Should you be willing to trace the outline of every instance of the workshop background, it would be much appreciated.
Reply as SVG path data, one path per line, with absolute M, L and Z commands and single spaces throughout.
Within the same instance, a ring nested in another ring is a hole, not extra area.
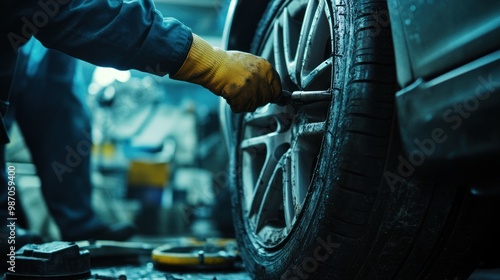
M 160 244 L 169 238 L 182 236 L 209 237 L 233 237 L 229 193 L 227 182 L 227 166 L 228 158 L 219 124 L 219 98 L 200 86 L 146 74 L 138 71 L 119 71 L 114 69 L 99 67 L 80 61 L 87 90 L 87 101 L 93 120 L 91 152 L 92 156 L 93 204 L 95 210 L 104 221 L 110 224 L 121 222 L 133 222 L 137 227 L 137 234 L 131 241 L 149 241 L 153 244 Z M 40 183 L 19 129 L 15 125 L 10 133 L 11 141 L 6 150 L 7 165 L 16 165 L 17 190 L 22 202 L 28 228 L 42 235 L 46 241 L 60 240 L 60 233 L 49 213 L 41 194 Z M 191 27 L 193 31 L 214 45 L 221 45 L 223 29 L 230 0 L 155 0 L 157 7 L 164 16 L 173 16 Z M 498 270 L 492 271 L 477 270 L 470 279 L 500 279 Z M 248 275 L 234 274 L 226 279 L 249 279 Z
M 94 209 L 106 223 L 131 222 L 136 223 L 139 236 L 172 236 L 187 235 L 232 236 L 228 197 L 225 183 L 227 155 L 222 143 L 218 116 L 219 98 L 200 86 L 170 79 L 166 77 L 157 77 L 137 71 L 119 71 L 114 69 L 98 67 L 85 62 L 81 62 L 87 89 L 87 101 L 92 114 L 92 179 L 94 184 L 93 199 Z M 18 128 L 14 125 L 11 134 L 11 144 L 7 145 L 6 161 L 16 166 L 19 193 L 27 219 L 28 227 L 39 233 L 47 240 L 56 240 L 60 237 L 57 227 L 50 216 L 40 191 L 40 183 L 30 157 Z M 193 32 L 198 34 L 214 45 L 220 46 L 225 18 L 229 4 L 229 0 L 155 0 L 157 7 L 164 16 L 173 16 L 192 28 Z M 218 203 L 224 210 L 216 214 Z

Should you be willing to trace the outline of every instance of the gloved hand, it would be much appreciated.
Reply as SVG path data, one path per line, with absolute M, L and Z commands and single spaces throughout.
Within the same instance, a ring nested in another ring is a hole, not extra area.
M 193 43 L 185 61 L 176 74 L 171 76 L 171 78 L 198 84 L 223 97 L 229 104 L 234 112 L 252 112 L 258 107 L 278 100 L 281 93 L 281 84 L 279 76 L 270 63 L 264 59 L 248 53 L 233 51 L 225 51 L 219 48 L 212 46 L 197 35 L 193 34 Z

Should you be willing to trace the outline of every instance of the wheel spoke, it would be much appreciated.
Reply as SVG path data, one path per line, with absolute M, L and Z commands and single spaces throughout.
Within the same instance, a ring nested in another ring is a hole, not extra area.
M 274 135 L 276 135 L 275 131 L 273 133 L 256 137 L 243 140 L 240 145 L 240 148 L 242 151 L 246 151 L 254 154 L 260 152 L 265 152 L 261 149 L 265 149 L 268 146 L 273 143 L 272 139 Z
M 276 70 L 280 75 L 282 82 L 285 80 L 285 77 L 291 78 L 288 72 L 288 63 L 289 59 L 287 59 L 284 51 L 285 47 L 283 43 L 284 33 L 283 28 L 280 21 L 276 21 L 273 28 L 274 30 L 272 39 L 267 42 L 266 47 L 269 45 L 272 47 L 273 51 L 274 62 L 274 66 Z
M 271 186 L 271 182 L 273 173 L 277 167 L 279 159 L 290 148 L 290 139 L 289 132 L 273 132 L 268 134 L 246 139 L 241 142 L 240 148 L 244 153 L 244 166 L 248 169 L 244 171 L 243 178 L 244 192 L 247 199 L 247 210 L 250 215 L 254 214 L 261 208 L 262 200 L 265 194 Z
M 273 131 L 283 131 L 287 129 L 290 125 L 292 117 L 290 116 L 292 115 L 291 108 L 276 106 L 269 104 L 261 108 L 257 109 L 257 111 L 251 114 L 247 114 L 244 120 L 246 125 L 255 127 L 260 129 L 253 132 L 252 135 L 269 133 Z
M 311 34 L 311 29 L 314 25 L 316 16 L 318 9 L 318 0 L 310 0 L 308 3 L 302 26 L 298 43 L 297 52 L 295 56 L 296 61 L 295 66 L 296 67 L 295 71 L 298 77 L 297 81 L 296 81 L 300 88 L 304 88 L 304 85 L 302 83 L 302 77 L 303 73 L 301 73 L 308 58 L 307 56 L 310 54 L 307 50 L 309 50 L 307 45 L 311 43 L 311 39 L 309 35 Z M 319 2 L 323 3 L 322 1 Z
M 282 159 L 274 171 L 267 187 L 259 203 L 255 203 L 256 208 L 255 221 L 256 228 L 255 229 L 257 234 L 264 226 L 279 228 L 285 227 L 284 223 L 285 219 L 283 209 L 283 193 L 282 189 L 283 183 L 283 172 L 284 170 L 283 161 Z
M 290 163 L 290 171 L 291 175 L 294 180 L 291 184 L 292 188 L 291 192 L 294 205 L 295 212 L 299 213 L 301 209 L 306 196 L 307 190 L 308 190 L 311 178 L 313 165 L 313 159 L 308 155 L 314 151 L 308 147 L 301 145 L 296 145 L 294 149 L 292 149 Z
M 286 227 L 287 231 L 290 231 L 295 219 L 296 213 L 297 215 L 296 206 L 297 202 L 293 185 L 293 179 L 291 171 L 291 158 L 289 152 L 285 157 L 285 165 L 283 169 L 283 197 L 284 215 Z
M 308 27 L 308 30 L 302 30 L 308 34 L 304 38 L 303 52 L 299 58 L 302 62 L 300 71 L 301 75 L 301 80 L 300 80 L 302 88 L 310 88 L 315 80 L 319 80 L 323 82 L 330 79 L 330 72 L 332 61 L 331 54 L 327 54 L 328 50 L 327 46 L 331 43 L 331 37 L 328 19 L 325 13 L 326 6 L 324 1 L 320 1 L 319 4 L 315 0 L 315 6 L 311 5 L 311 11 L 314 6 L 314 15 L 310 17 L 311 22 Z M 325 61 L 325 55 L 327 58 Z
M 277 71 L 283 75 L 286 73 L 287 78 L 301 89 L 312 88 L 323 84 L 331 78 L 331 69 L 332 63 L 331 52 L 332 39 L 331 28 L 327 14 L 331 12 L 324 1 L 309 0 L 302 23 L 294 18 L 293 12 L 285 8 L 280 19 L 276 21 L 273 28 L 274 34 L 272 40 L 274 47 L 273 57 Z M 268 51 L 266 46 L 265 51 Z
M 265 210 L 268 203 L 266 198 L 269 196 L 269 191 L 272 191 L 271 178 L 275 169 L 277 162 L 273 157 L 268 157 L 265 163 L 259 178 L 255 187 L 252 199 L 249 204 L 250 207 L 249 212 L 250 216 L 255 215 L 256 217 L 256 223 L 257 227 L 256 230 L 259 230 L 262 225 L 262 222 L 265 221 L 265 217 L 262 216 L 266 214 L 261 213 Z
M 243 200 L 243 210 L 251 226 L 249 230 L 259 237 L 261 244 L 272 247 L 282 242 L 296 224 L 305 202 L 309 191 L 322 141 L 325 131 L 327 115 L 332 98 L 312 101 L 295 106 L 266 105 L 255 112 L 244 116 L 242 138 L 239 148 L 242 153 L 241 177 Z M 324 90 L 331 88 L 333 42 L 331 19 L 332 15 L 325 0 L 310 0 L 305 3 L 301 1 L 292 1 L 278 13 L 258 53 L 272 63 L 280 75 L 283 88 L 290 91 L 297 90 L 308 92 Z
M 297 67 L 297 52 L 300 51 L 300 42 L 298 46 L 297 43 L 300 39 L 300 35 L 301 23 L 298 22 L 291 18 L 291 14 L 286 8 L 283 13 L 282 21 L 283 29 L 281 33 L 276 35 L 282 35 L 282 41 L 277 44 L 277 48 L 282 48 L 284 54 L 284 58 L 288 74 L 293 83 L 298 84 L 300 75 L 299 71 L 299 67 Z

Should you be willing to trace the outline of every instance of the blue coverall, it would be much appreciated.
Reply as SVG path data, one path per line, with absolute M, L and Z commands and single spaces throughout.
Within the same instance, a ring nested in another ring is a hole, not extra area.
M 190 29 L 175 19 L 163 17 L 155 8 L 152 0 L 36 0 L 5 0 L 0 2 L 1 23 L 0 28 L 0 96 L 2 117 L 5 113 L 5 104 L 15 73 L 27 71 L 25 63 L 16 64 L 18 49 L 33 36 L 42 42 L 45 46 L 97 65 L 113 67 L 119 69 L 135 69 L 159 75 L 175 74 L 185 59 L 192 43 L 192 34 Z M 0 153 L 0 227 L 6 223 L 7 209 L 7 183 L 3 150 L 2 146 Z M 41 116 L 51 113 L 44 110 L 32 112 Z M 0 141 L 7 142 L 3 137 Z M 47 128 L 53 124 L 47 123 Z
M 33 38 L 22 49 L 19 59 L 27 59 L 27 72 L 19 82 L 12 85 L 11 98 L 11 103 L 5 119 L 7 128 L 15 118 L 21 131 L 32 158 L 41 182 L 41 188 L 43 196 L 50 213 L 58 226 L 63 240 L 79 240 L 86 239 L 105 229 L 105 225 L 96 215 L 92 208 L 91 199 L 92 188 L 91 175 L 91 116 L 85 101 L 86 89 L 78 60 L 61 52 L 46 48 L 37 40 Z M 40 111 L 47 112 L 41 115 Z

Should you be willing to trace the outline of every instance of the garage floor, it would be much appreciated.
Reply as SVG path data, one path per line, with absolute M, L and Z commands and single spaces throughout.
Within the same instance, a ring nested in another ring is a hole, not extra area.
M 96 270 L 92 271 L 94 278 L 92 279 L 109 279 L 108 276 L 111 279 L 117 279 L 121 280 L 125 279 L 156 279 L 175 280 L 179 279 L 214 280 L 251 280 L 250 276 L 244 272 L 213 272 L 185 273 L 151 271 L 149 269 L 129 267 L 124 267 L 111 270 Z M 126 278 L 122 275 L 126 275 Z
M 228 271 L 217 271 L 182 272 L 171 270 L 160 271 L 154 268 L 153 264 L 151 262 L 147 262 L 143 265 L 139 266 L 118 266 L 111 268 L 97 268 L 92 270 L 93 279 L 117 279 L 121 280 L 128 279 L 156 279 L 175 280 L 179 279 L 212 280 L 250 280 L 251 278 L 241 265 L 236 265 L 235 268 Z M 493 269 L 489 270 L 476 270 L 467 280 L 500 280 L 500 269 Z
M 223 280 L 247 280 L 251 279 L 241 263 L 236 263 L 231 269 L 206 271 L 180 271 L 173 269 L 159 270 L 153 264 L 150 257 L 150 253 L 145 253 L 133 259 L 116 257 L 111 259 L 113 263 L 105 262 L 103 263 L 91 261 L 93 266 L 91 273 L 93 279 L 108 279 L 106 280 L 117 279 L 121 280 L 130 279 L 159 279 L 174 280 L 178 279 Z M 200 219 L 195 220 L 188 229 L 181 228 L 178 232 L 182 231 L 185 233 L 174 236 L 159 235 L 162 237 L 148 236 L 136 236 L 130 241 L 146 244 L 153 248 L 160 245 L 168 242 L 172 239 L 184 235 L 202 237 L 211 237 L 218 236 L 218 233 L 210 219 Z M 469 278 L 469 280 L 500 280 L 500 267 L 499 269 L 481 270 L 477 270 Z M 112 211 L 115 213 L 122 213 L 119 211 Z M 170 219 L 161 219 L 165 221 Z M 169 224 L 170 227 L 174 224 Z
M 151 262 L 147 261 L 141 265 L 129 265 L 99 268 L 92 269 L 92 279 L 117 279 L 121 280 L 130 279 L 156 279 L 175 280 L 179 279 L 212 280 L 251 280 L 250 276 L 244 269 L 241 264 L 236 264 L 234 268 L 226 271 L 221 270 L 207 271 L 187 271 L 181 272 L 173 270 L 157 270 Z M 500 280 L 500 269 L 491 269 L 487 270 L 476 270 L 467 280 Z
M 149 262 L 141 266 L 119 266 L 111 268 L 97 268 L 92 270 L 93 279 L 117 279 L 121 280 L 128 279 L 156 279 L 175 280 L 179 279 L 212 280 L 251 280 L 251 277 L 244 270 L 241 266 L 236 266 L 235 268 L 228 271 L 217 271 L 217 270 L 208 272 L 204 271 L 194 272 L 187 272 L 189 271 L 182 272 L 171 270 L 166 270 L 162 271 L 155 269 L 152 263 Z
M 213 270 L 209 271 L 205 270 L 180 271 L 175 269 L 157 269 L 149 257 L 146 255 L 138 259 L 136 263 L 127 263 L 120 265 L 112 265 L 96 266 L 92 271 L 93 279 L 117 279 L 121 280 L 128 279 L 156 279 L 175 280 L 179 279 L 210 280 L 248 280 L 252 279 L 245 269 L 241 262 L 236 262 L 232 268 L 225 270 Z M 477 269 L 467 280 L 500 280 L 500 268 L 495 269 Z M 131 241 L 141 242 L 155 246 L 164 243 L 171 242 L 172 238 L 156 238 L 142 236 L 138 236 Z M 199 220 L 199 224 L 195 227 L 205 232 L 214 232 L 209 230 L 210 224 Z
M 109 264 L 109 259 L 102 262 L 93 260 L 92 279 L 117 279 L 121 280 L 128 279 L 158 279 L 175 280 L 179 279 L 212 280 L 251 280 L 251 278 L 245 270 L 241 260 L 239 260 L 233 264 L 222 269 L 218 268 L 209 269 L 203 268 L 182 269 L 174 267 L 167 268 L 163 267 L 159 268 L 154 265 L 149 253 L 128 260 L 124 258 L 122 262 Z M 170 244 L 186 238 L 183 237 L 159 237 L 159 238 L 143 236 L 136 236 L 130 242 L 147 244 L 153 248 L 166 244 Z
M 108 248 L 103 251 L 90 251 L 92 267 L 91 276 L 86 280 L 125 280 L 130 279 L 135 280 L 144 279 L 159 280 L 163 279 L 168 280 L 187 280 L 191 279 L 198 280 L 252 280 L 240 260 L 233 264 L 222 269 L 194 268 L 180 270 L 177 266 L 168 268 L 155 266 L 150 256 L 152 248 L 155 248 L 161 244 L 177 242 L 186 238 L 181 237 L 159 238 L 143 237 L 137 236 L 134 241 L 127 244 L 138 244 L 136 253 L 117 253 L 118 251 Z M 469 280 L 500 280 L 500 268 L 496 269 L 478 269 L 469 278 Z M 87 249 L 85 244 L 78 242 L 80 248 Z
M 250 280 L 251 278 L 244 268 L 243 264 L 240 262 L 235 263 L 234 267 L 227 270 L 216 270 L 208 271 L 204 270 L 196 271 L 180 271 L 173 269 L 168 269 L 160 270 L 155 267 L 149 257 L 145 256 L 138 261 L 138 263 L 132 264 L 116 265 L 112 266 L 106 265 L 102 267 L 97 266 L 92 271 L 93 279 L 159 279 L 174 280 L 178 279 L 223 280 Z M 500 280 L 500 268 L 496 269 L 478 269 L 470 276 L 468 280 Z M 138 236 L 132 241 L 143 242 L 146 244 L 160 244 L 168 241 L 172 238 L 155 238 Z M 214 232 L 209 229 L 210 224 L 200 220 L 196 228 L 204 232 Z
M 110 277 L 121 280 L 128 279 L 156 279 L 175 280 L 179 279 L 220 280 L 251 280 L 251 277 L 241 267 L 241 271 L 236 270 L 234 271 L 224 271 L 202 272 L 190 272 L 162 271 L 158 271 L 153 268 L 152 264 L 140 267 L 128 266 L 118 267 L 111 269 L 94 269 L 91 274 L 96 275 Z M 467 280 L 500 280 L 500 269 L 495 269 L 491 270 L 478 270 L 471 275 Z M 106 278 L 94 278 L 97 279 L 108 279 Z M 124 278 L 125 275 L 128 278 Z

